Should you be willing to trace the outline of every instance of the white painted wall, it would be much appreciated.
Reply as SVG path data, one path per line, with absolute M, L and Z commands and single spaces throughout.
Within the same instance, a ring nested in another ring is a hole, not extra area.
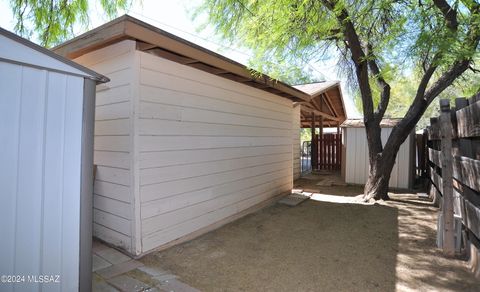
M 71 76 L 0 61 L 0 200 L 0 223 L 2 235 L 0 239 L 0 275 L 61 275 L 59 284 L 20 283 L 15 285 L 15 291 L 78 291 L 79 279 L 80 206 L 81 178 L 83 96 L 84 78 Z M 12 284 L 0 283 L 1 291 L 13 291 Z
M 139 90 L 139 113 L 136 122 L 138 126 L 137 149 L 139 174 L 142 252 L 146 252 L 220 221 L 277 195 L 289 191 L 292 187 L 292 102 L 287 99 L 183 65 L 141 52 L 137 52 L 140 67 Z
M 93 235 L 123 249 L 135 255 L 134 223 L 135 210 L 134 197 L 133 146 L 133 94 L 135 77 L 134 64 L 135 41 L 126 40 L 84 55 L 74 60 L 79 63 L 96 71 L 110 78 L 111 82 L 97 86 L 95 125 L 94 162 L 97 166 L 96 179 L 94 185 Z
M 277 195 L 290 191 L 293 185 L 292 172 L 292 102 L 288 99 L 152 55 L 135 50 L 135 42 L 123 41 L 116 44 L 90 53 L 74 60 L 110 78 L 111 83 L 97 87 L 97 97 L 95 135 L 95 162 L 98 166 L 94 200 L 94 235 L 123 249 L 132 254 L 141 254 L 212 225 Z
M 301 108 L 298 104 L 297 106 L 293 108 L 292 128 L 293 152 L 293 178 L 297 180 L 300 176 L 301 172 L 300 157 L 301 141 L 300 137 L 301 125 L 300 126 L 301 121 L 300 110 Z
M 368 161 L 368 152 L 366 134 L 364 128 L 343 128 L 343 134 L 345 141 L 346 152 L 345 163 L 345 180 L 347 183 L 358 184 L 365 184 L 368 177 L 369 168 Z M 409 188 L 409 174 L 411 170 L 411 161 L 410 150 L 411 152 L 410 138 L 408 138 L 401 146 L 397 155 L 389 183 L 389 186 L 395 188 Z M 385 144 L 393 128 L 382 128 L 381 139 L 382 137 L 382 143 Z

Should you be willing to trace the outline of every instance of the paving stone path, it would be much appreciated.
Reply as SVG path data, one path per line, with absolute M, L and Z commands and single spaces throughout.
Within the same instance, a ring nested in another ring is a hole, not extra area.
M 197 292 L 200 291 L 184 283 L 176 276 L 166 271 L 153 267 L 146 266 L 139 261 L 135 260 L 124 254 L 95 240 L 94 239 L 92 250 L 92 290 L 103 292 L 129 291 L 168 292 Z

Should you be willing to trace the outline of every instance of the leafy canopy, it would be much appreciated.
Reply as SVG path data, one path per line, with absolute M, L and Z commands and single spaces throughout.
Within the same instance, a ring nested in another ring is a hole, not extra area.
M 347 26 L 351 23 L 365 54 L 358 62 L 374 60 L 378 70 L 369 70 L 370 85 L 372 89 L 373 106 L 377 107 L 381 99 L 381 85 L 377 81 L 381 78 L 387 83 L 411 76 L 420 76 L 434 66 L 434 76 L 438 77 L 460 60 L 471 59 L 478 54 L 478 40 L 480 17 L 477 0 L 454 1 L 436 0 L 317 0 L 205 0 L 196 13 L 206 15 L 209 23 L 214 25 L 221 37 L 236 45 L 252 49 L 255 55 L 254 62 L 256 69 L 270 73 L 275 77 L 281 74 L 271 68 L 271 64 L 282 63 L 295 64 L 300 67 L 307 61 L 317 61 L 333 50 L 339 53 L 339 64 L 343 73 L 348 75 L 351 84 L 358 90 L 358 78 L 352 56 L 352 49 L 355 44 L 348 37 Z M 417 85 L 422 78 L 411 78 Z M 415 95 L 416 88 L 408 94 Z
M 87 27 L 89 23 L 89 13 L 91 13 L 91 9 L 92 2 L 88 0 L 10 0 L 10 5 L 16 20 L 15 31 L 21 35 L 29 38 L 36 33 L 41 44 L 47 47 L 63 42 L 73 35 L 73 30 L 76 25 Z M 114 18 L 119 10 L 126 10 L 131 4 L 131 0 L 99 0 L 92 3 L 99 6 L 109 18 Z
M 389 103 L 389 106 L 385 114 L 385 117 L 390 118 L 400 118 L 404 116 L 413 100 L 417 89 L 416 85 L 420 82 L 420 76 L 417 74 L 413 74 L 406 76 L 402 76 L 391 82 L 391 90 L 392 98 Z M 454 84 L 442 92 L 439 96 L 442 98 L 451 100 L 451 104 L 454 104 L 454 100 L 459 97 L 469 97 L 480 91 L 480 79 L 474 71 L 468 71 L 456 80 Z M 417 124 L 416 129 L 423 129 L 430 124 L 429 118 L 438 116 L 440 108 L 438 103 L 432 103 L 427 109 L 425 113 Z M 356 108 L 361 112 L 362 110 L 362 102 L 358 90 L 354 96 L 354 103 Z M 379 92 L 375 92 L 375 96 L 379 96 Z M 374 87 L 376 91 L 379 90 Z

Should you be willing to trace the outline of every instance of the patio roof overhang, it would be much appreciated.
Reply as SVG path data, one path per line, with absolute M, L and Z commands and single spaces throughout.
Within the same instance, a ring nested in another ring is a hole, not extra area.
M 341 124 L 347 119 L 344 105 L 342 92 L 340 84 L 340 81 L 327 81 L 322 82 L 298 85 L 294 86 L 294 87 L 307 93 L 311 96 L 310 100 L 296 103 L 297 106 L 301 106 L 301 128 L 311 128 L 314 121 L 318 128 L 320 125 L 320 119 L 322 127 L 336 127 Z

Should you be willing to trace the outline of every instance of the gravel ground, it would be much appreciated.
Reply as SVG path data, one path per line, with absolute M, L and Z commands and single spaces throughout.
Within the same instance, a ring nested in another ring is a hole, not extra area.
M 315 180 L 302 179 L 296 182 L 298 187 L 318 193 L 312 199 L 294 207 L 277 204 L 263 209 L 189 242 L 145 256 L 141 260 L 145 265 L 165 269 L 178 276 L 181 281 L 203 291 L 480 291 L 480 280 L 474 278 L 467 270 L 465 261 L 445 259 L 435 245 L 437 210 L 427 201 L 420 199 L 414 194 L 390 194 L 392 200 L 371 205 L 355 204 L 353 198 L 362 192 L 361 188 L 346 186 L 318 186 Z M 342 203 L 325 202 L 324 198 L 338 197 Z M 352 198 L 351 203 L 344 203 Z

